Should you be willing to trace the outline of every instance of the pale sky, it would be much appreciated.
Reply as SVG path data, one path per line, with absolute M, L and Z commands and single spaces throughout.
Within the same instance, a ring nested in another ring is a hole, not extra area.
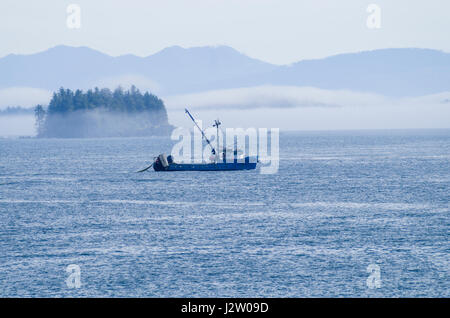
M 178 45 L 185 47 L 213 45 L 228 45 L 252 57 L 276 64 L 288 64 L 302 59 L 319 58 L 335 54 L 391 47 L 416 47 L 437 49 L 450 52 L 450 0 L 318 0 L 314 1 L 286 0 L 167 0 L 149 1 L 129 0 L 125 1 L 109 0 L 42 0 L 38 1 L 2 0 L 0 4 L 0 57 L 11 53 L 28 54 L 45 50 L 56 45 L 87 46 L 114 56 L 131 53 L 140 56 L 147 56 L 169 46 Z M 81 29 L 69 29 L 66 24 L 68 4 L 77 3 L 81 9 Z M 366 24 L 369 14 L 366 9 L 373 2 L 381 8 L 381 29 L 369 29 Z

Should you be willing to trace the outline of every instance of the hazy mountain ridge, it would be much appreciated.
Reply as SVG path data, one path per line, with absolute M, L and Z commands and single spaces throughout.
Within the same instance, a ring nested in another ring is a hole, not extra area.
M 113 57 L 86 47 L 58 46 L 42 52 L 29 55 L 10 55 L 0 58 L 0 88 L 15 87 L 30 87 L 55 90 L 62 86 L 75 89 L 79 88 L 86 89 L 95 86 L 102 86 L 102 82 L 113 79 L 115 87 L 125 75 L 132 81 L 135 77 L 146 80 L 154 85 L 154 90 L 161 95 L 185 94 L 211 90 L 267 85 L 309 86 L 324 89 L 344 89 L 398 97 L 430 95 L 450 91 L 450 54 L 436 50 L 407 48 L 387 49 L 337 55 L 322 59 L 300 61 L 291 65 L 279 66 L 251 58 L 229 47 L 224 46 L 212 47 L 197 47 L 185 49 L 177 46 L 167 48 L 147 57 L 128 55 Z

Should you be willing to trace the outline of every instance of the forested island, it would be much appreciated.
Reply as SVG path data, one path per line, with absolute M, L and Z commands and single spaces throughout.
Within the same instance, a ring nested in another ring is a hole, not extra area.
M 168 135 L 173 128 L 168 122 L 167 113 L 163 101 L 156 96 L 148 92 L 142 93 L 133 85 L 128 91 L 119 87 L 113 91 L 107 88 L 83 91 L 60 88 L 53 96 L 48 106 L 36 105 L 35 110 L 37 137 L 79 138 L 90 137 L 143 136 Z

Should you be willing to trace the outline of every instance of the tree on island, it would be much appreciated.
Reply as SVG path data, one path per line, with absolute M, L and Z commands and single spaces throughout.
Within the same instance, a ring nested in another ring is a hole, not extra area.
M 36 106 L 34 110 L 36 121 L 36 123 L 37 135 L 40 136 L 44 134 L 44 129 L 45 115 L 46 113 L 42 105 L 40 105 L 40 104 Z

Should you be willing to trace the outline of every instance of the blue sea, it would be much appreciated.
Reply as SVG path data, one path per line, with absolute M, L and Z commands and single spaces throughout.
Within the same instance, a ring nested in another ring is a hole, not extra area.
M 278 173 L 266 176 L 258 171 L 157 173 L 152 170 L 142 173 L 135 173 L 150 164 L 153 157 L 163 152 L 169 153 L 174 142 L 167 138 L 53 139 L 0 139 L 0 297 L 329 297 L 450 297 L 449 279 L 450 269 L 450 130 L 284 132 L 280 133 L 280 165 Z M 79 266 L 81 287 L 77 289 L 67 284 L 67 267 L 72 264 Z M 378 267 L 377 285 L 370 284 L 370 266 Z

